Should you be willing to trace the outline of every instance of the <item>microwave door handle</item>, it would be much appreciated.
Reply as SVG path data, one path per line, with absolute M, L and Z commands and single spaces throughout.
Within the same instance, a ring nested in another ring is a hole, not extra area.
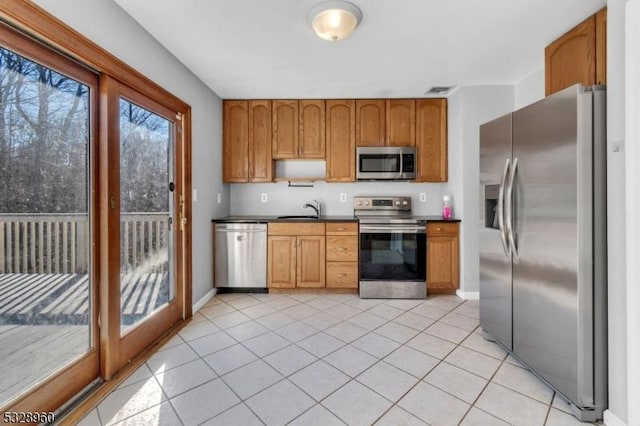
M 404 176 L 403 175 L 403 164 L 404 160 L 403 155 L 401 150 L 398 151 L 400 168 L 399 173 L 400 177 Z

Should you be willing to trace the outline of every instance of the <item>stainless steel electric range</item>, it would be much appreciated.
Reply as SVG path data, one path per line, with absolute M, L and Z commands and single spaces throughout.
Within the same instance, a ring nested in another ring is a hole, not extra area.
M 391 298 L 414 299 L 426 298 L 426 226 L 424 222 L 413 217 L 411 213 L 411 197 L 373 196 L 354 196 L 354 214 L 359 220 L 360 249 L 359 292 L 361 298 Z

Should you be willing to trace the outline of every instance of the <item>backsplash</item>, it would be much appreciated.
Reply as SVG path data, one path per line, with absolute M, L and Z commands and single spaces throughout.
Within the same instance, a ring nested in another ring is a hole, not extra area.
M 323 215 L 349 215 L 353 213 L 353 196 L 378 195 L 410 196 L 412 200 L 413 213 L 417 215 L 436 215 L 441 214 L 442 196 L 448 194 L 452 196 L 453 212 L 457 217 L 456 206 L 457 194 L 451 192 L 449 183 L 421 183 L 399 182 L 377 182 L 337 183 L 314 182 L 312 187 L 289 187 L 287 182 L 243 184 L 230 184 L 230 215 L 272 215 L 295 214 L 312 214 L 313 212 L 302 207 L 305 202 L 311 200 L 317 200 L 321 202 Z M 426 202 L 420 202 L 420 193 L 426 193 Z M 346 194 L 346 202 L 340 202 L 340 194 Z M 266 194 L 267 199 L 266 203 L 261 202 L 262 194 Z

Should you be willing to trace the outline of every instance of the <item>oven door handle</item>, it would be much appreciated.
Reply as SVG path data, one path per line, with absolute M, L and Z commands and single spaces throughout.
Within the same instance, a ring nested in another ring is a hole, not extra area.
M 383 226 L 366 226 L 362 225 L 360 228 L 360 233 L 380 233 L 403 234 L 422 234 L 426 233 L 426 227 L 422 226 Z

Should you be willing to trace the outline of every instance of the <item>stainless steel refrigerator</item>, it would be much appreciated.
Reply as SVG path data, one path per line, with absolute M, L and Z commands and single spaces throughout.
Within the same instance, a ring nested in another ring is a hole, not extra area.
M 480 126 L 480 189 L 481 193 L 480 236 L 480 324 L 487 338 L 495 340 L 571 403 L 574 415 L 582 420 L 600 419 L 607 404 L 606 284 L 606 169 L 605 88 L 576 85 L 519 110 Z

